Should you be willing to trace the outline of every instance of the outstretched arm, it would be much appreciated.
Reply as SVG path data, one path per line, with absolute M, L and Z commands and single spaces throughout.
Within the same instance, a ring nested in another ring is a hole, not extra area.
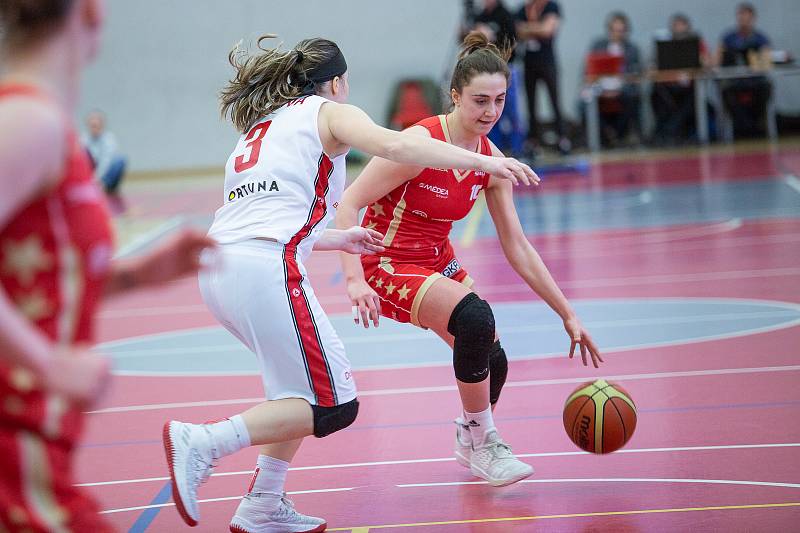
M 354 226 L 344 229 L 326 228 L 320 238 L 314 243 L 314 250 L 321 251 L 332 251 L 337 250 L 349 255 L 355 254 L 356 258 L 360 255 L 371 255 L 384 251 L 382 244 L 383 235 L 375 230 L 363 228 L 359 226 Z
M 498 234 L 504 254 L 513 268 L 523 279 L 560 317 L 571 340 L 570 357 L 573 357 L 575 347 L 579 345 L 584 365 L 587 365 L 587 351 L 595 367 L 602 361 L 599 351 L 588 333 L 583 327 L 573 309 L 553 278 L 540 256 L 525 235 L 513 202 L 511 185 L 504 180 L 499 180 L 493 177 L 486 191 L 487 205 Z
M 322 106 L 319 117 L 319 126 L 323 144 L 332 144 L 337 143 L 343 148 L 350 146 L 370 154 L 399 163 L 427 167 L 462 169 L 477 169 L 511 181 L 516 184 L 523 183 L 527 185 L 538 182 L 538 178 L 530 167 L 511 158 L 487 156 L 466 150 L 445 142 L 421 136 L 409 135 L 404 132 L 398 132 L 378 126 L 360 109 L 354 106 L 329 102 Z
M 215 241 L 200 231 L 189 229 L 185 229 L 166 239 L 159 244 L 151 251 L 143 255 L 130 258 L 115 260 L 112 264 L 111 273 L 105 288 L 105 296 L 112 296 L 129 290 L 162 284 L 197 272 L 201 267 L 201 253 L 207 249 L 213 249 L 216 245 Z

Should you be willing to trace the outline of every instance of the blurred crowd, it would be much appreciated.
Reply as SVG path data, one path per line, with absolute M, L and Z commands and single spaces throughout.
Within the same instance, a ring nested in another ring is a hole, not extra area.
M 769 36 L 756 28 L 757 12 L 751 3 L 740 3 L 735 10 L 735 24 L 721 36 L 713 50 L 693 26 L 690 16 L 677 12 L 668 18 L 668 29 L 655 36 L 653 64 L 645 64 L 639 47 L 631 40 L 632 24 L 626 13 L 617 11 L 608 14 L 605 20 L 605 35 L 592 40 L 584 60 L 584 84 L 599 87 L 598 106 L 602 144 L 611 147 L 637 144 L 672 145 L 696 141 L 694 77 L 688 73 L 719 67 L 739 67 L 741 74 L 721 77 L 718 81 L 722 103 L 738 137 L 764 134 L 766 108 L 772 92 L 771 82 L 762 72 L 771 64 L 772 55 Z M 554 47 L 563 19 L 562 8 L 555 0 L 528 0 L 516 11 L 509 10 L 502 0 L 464 0 L 463 33 L 477 28 L 500 47 L 514 47 L 510 63 L 513 73 L 503 115 L 491 135 L 493 142 L 508 153 L 533 159 L 543 145 L 550 145 L 564 155 L 572 150 L 573 127 L 567 124 L 562 114 L 563 99 L 559 89 L 559 67 Z M 552 122 L 544 129 L 537 106 L 537 89 L 541 81 L 552 108 Z M 644 132 L 640 113 L 645 101 L 652 107 L 653 126 Z M 528 124 L 523 125 L 517 101 L 522 90 L 527 98 Z M 579 127 L 584 126 L 585 106 L 581 106 Z

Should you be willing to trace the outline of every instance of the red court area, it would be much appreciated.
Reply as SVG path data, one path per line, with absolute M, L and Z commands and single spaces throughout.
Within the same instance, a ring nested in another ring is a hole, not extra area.
M 362 533 L 374 531 L 489 532 L 526 531 L 797 531 L 800 515 L 800 326 L 725 339 L 604 353 L 606 363 L 599 371 L 561 357 L 512 361 L 507 385 L 495 415 L 501 434 L 537 471 L 528 481 L 500 489 L 481 483 L 453 460 L 454 418 L 460 411 L 451 368 L 440 366 L 355 372 L 361 399 L 360 417 L 351 428 L 322 440 L 307 438 L 294 463 L 286 486 L 299 511 L 327 518 L 329 530 Z M 772 300 L 800 304 L 800 209 L 794 216 L 674 225 L 558 233 L 530 237 L 570 299 L 720 297 Z M 110 394 L 91 412 L 76 475 L 100 501 L 106 515 L 121 531 L 167 532 L 186 529 L 165 490 L 167 473 L 160 438 L 162 423 L 171 418 L 197 422 L 232 415 L 248 407 L 263 393 L 257 376 L 175 377 L 117 376 Z M 705 156 L 655 163 L 608 164 L 585 175 L 550 179 L 557 191 L 633 186 L 644 182 L 664 186 L 709 181 L 773 179 L 800 167 L 800 151 Z M 622 452 L 597 457 L 580 451 L 567 438 L 560 419 L 564 400 L 579 383 L 600 377 L 622 383 L 637 403 L 639 418 L 635 435 Z M 101 341 L 216 324 L 201 301 L 193 278 L 156 291 L 121 298 L 107 305 L 100 318 Z M 257 453 L 255 447 L 225 459 L 201 492 L 201 523 L 194 531 L 223 532 L 248 484 Z M 492 303 L 536 299 L 507 265 L 497 239 L 483 237 L 459 250 L 459 258 L 477 281 L 477 290 Z M 342 284 L 328 282 L 339 269 L 335 253 L 314 256 L 308 268 L 324 307 L 331 313 L 350 312 Z M 783 194 L 800 196 L 788 183 Z M 684 168 L 679 180 L 668 169 Z

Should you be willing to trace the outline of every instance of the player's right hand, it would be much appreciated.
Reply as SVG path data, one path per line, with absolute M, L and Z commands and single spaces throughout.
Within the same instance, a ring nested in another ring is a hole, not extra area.
M 110 369 L 108 359 L 87 349 L 75 347 L 67 350 L 60 350 L 45 363 L 41 376 L 45 389 L 51 392 L 62 395 L 75 402 L 88 405 L 98 399 L 108 384 L 110 377 Z
M 522 184 L 529 185 L 539 185 L 540 179 L 538 175 L 526 164 L 520 162 L 513 158 L 501 157 L 485 156 L 484 164 L 482 170 L 498 178 L 507 179 L 516 185 Z
M 589 334 L 577 318 L 571 318 L 564 321 L 564 327 L 571 340 L 569 358 L 573 358 L 576 346 L 580 347 L 580 352 L 582 360 L 584 366 L 588 366 L 587 361 L 587 351 L 591 358 L 592 363 L 595 368 L 599 368 L 599 363 L 604 362 L 598 348 Z
M 354 281 L 347 282 L 347 291 L 351 300 L 354 322 L 357 324 L 362 323 L 365 328 L 369 328 L 369 320 L 371 319 L 375 327 L 379 327 L 380 305 L 380 299 L 378 295 L 369 285 L 364 279 Z

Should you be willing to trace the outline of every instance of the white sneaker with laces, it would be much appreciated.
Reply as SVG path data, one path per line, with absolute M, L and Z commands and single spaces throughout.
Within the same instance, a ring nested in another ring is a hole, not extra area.
M 174 421 L 170 421 L 164 424 L 163 433 L 163 442 L 172 485 L 172 495 L 178 511 L 183 520 L 190 526 L 196 526 L 199 520 L 199 508 L 197 500 L 197 488 L 209 478 L 215 466 L 217 455 L 213 447 L 211 436 L 204 425 L 191 424 Z
M 230 524 L 230 533 L 314 533 L 326 531 L 327 524 L 324 519 L 300 514 L 294 508 L 293 502 L 281 494 L 264 492 L 260 493 L 249 493 L 242 499 Z
M 466 468 L 470 468 L 470 459 L 472 452 L 472 441 L 470 433 L 470 429 L 462 417 L 458 417 L 453 421 L 456 425 L 456 436 L 454 450 L 454 454 L 458 463 Z
M 492 429 L 486 433 L 483 444 L 473 449 L 470 459 L 470 469 L 473 474 L 488 481 L 490 485 L 497 487 L 504 486 L 517 482 L 528 477 L 533 474 L 533 467 L 517 459 L 513 454 L 510 446 L 501 440 L 496 430 Z

